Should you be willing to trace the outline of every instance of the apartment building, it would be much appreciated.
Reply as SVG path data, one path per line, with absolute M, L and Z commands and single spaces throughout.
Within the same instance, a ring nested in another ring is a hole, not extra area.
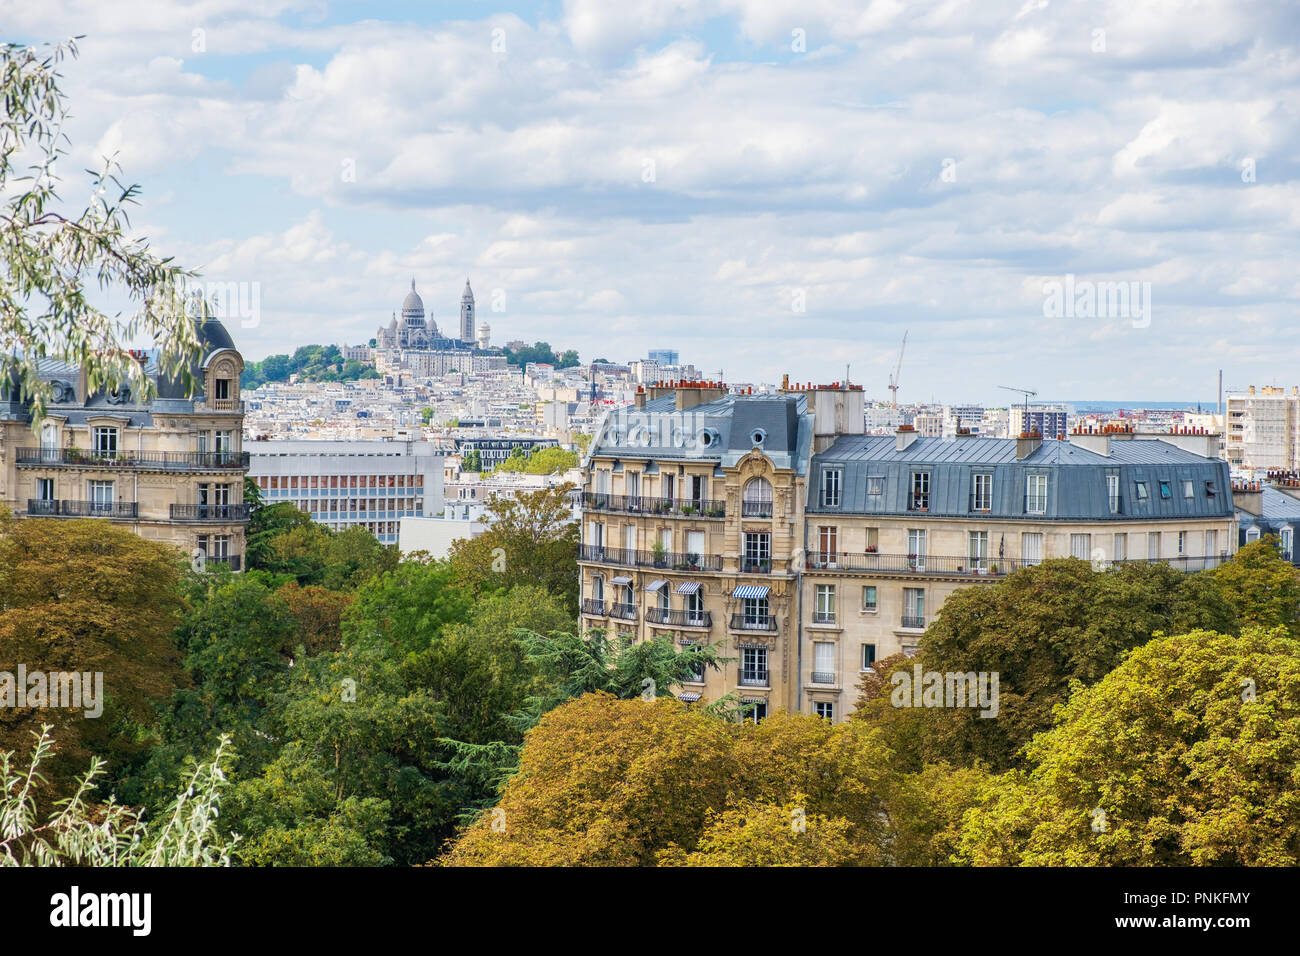
M 224 326 L 216 318 L 196 323 L 202 356 L 191 371 L 196 387 L 190 395 L 181 381 L 162 375 L 148 352 L 133 353 L 155 383 L 156 396 L 146 402 L 126 388 L 90 391 L 84 370 L 54 360 L 41 363 L 40 376 L 53 384 L 53 399 L 41 421 L 32 421 L 31 407 L 12 389 L 0 389 L 0 501 L 18 516 L 48 520 L 94 517 L 127 527 L 144 538 L 169 543 L 191 557 L 198 568 L 216 562 L 241 570 L 248 512 L 243 502 L 243 478 L 248 469 L 248 454 L 242 450 L 243 405 L 239 379 L 245 363 Z
M 1300 470 L 1300 388 L 1286 389 L 1268 386 L 1257 388 L 1251 385 L 1245 393 L 1232 393 L 1227 396 L 1226 405 L 1227 430 L 1225 441 L 1225 452 L 1230 465 L 1249 472 Z
M 680 645 L 702 642 L 717 645 L 732 662 L 682 685 L 678 696 L 690 703 L 736 693 L 758 720 L 777 707 L 843 720 L 855 706 L 860 674 L 880 657 L 914 650 L 945 599 L 958 588 L 995 582 L 1023 566 L 1069 555 L 1096 562 L 1162 560 L 1189 571 L 1215 566 L 1236 550 L 1238 535 L 1227 463 L 1213 457 L 1214 434 L 1138 435 L 1119 429 L 1055 439 L 922 438 L 910 425 L 889 436 L 865 435 L 861 387 L 789 385 L 775 395 L 732 394 L 716 383 L 659 384 L 637 394 L 637 405 L 610 413 L 593 441 L 585 464 L 580 562 L 583 623 L 643 640 L 663 636 Z
M 317 521 L 336 531 L 355 526 L 364 527 L 385 544 L 397 544 L 400 518 L 441 514 L 443 507 L 443 452 L 430 443 L 418 441 L 267 441 L 250 443 L 249 474 L 255 480 L 267 505 L 289 501 Z

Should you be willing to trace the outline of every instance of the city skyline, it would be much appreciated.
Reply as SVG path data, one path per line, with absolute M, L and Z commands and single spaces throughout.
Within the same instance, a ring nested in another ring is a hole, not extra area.
M 313 341 L 342 342 L 378 325 L 413 273 L 428 290 L 438 322 L 453 319 L 454 291 L 470 273 L 495 341 L 544 340 L 594 358 L 624 359 L 670 343 L 702 369 L 720 364 L 735 381 L 813 380 L 846 365 L 882 393 L 905 330 L 910 331 L 900 394 L 996 401 L 999 381 L 1071 395 L 1133 394 L 1135 401 L 1196 399 L 1224 366 L 1229 382 L 1276 381 L 1297 356 L 1294 309 L 1295 112 L 1294 13 L 1279 3 L 1246 10 L 1218 2 L 1185 17 L 1176 5 L 997 3 L 974 10 L 945 4 L 873 5 L 857 16 L 818 5 L 750 0 L 650 4 L 634 19 L 587 0 L 534 4 L 390 5 L 381 21 L 362 4 L 287 1 L 271 7 L 237 1 L 190 5 L 140 4 L 128 15 L 71 4 L 3 5 L 13 38 L 38 43 L 83 33 L 80 59 L 63 64 L 75 109 L 65 170 L 79 170 L 116 151 L 127 179 L 145 187 L 134 228 L 212 282 L 257 283 L 262 312 L 239 336 L 250 361 Z

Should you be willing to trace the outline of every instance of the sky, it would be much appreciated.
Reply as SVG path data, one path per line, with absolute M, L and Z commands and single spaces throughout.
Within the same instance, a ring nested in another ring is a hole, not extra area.
M 44 43 L 82 34 L 79 58 L 64 63 L 71 146 L 59 172 L 70 183 L 110 154 L 143 190 L 132 228 L 211 283 L 241 283 L 257 315 L 226 323 L 249 360 L 311 343 L 363 343 L 398 310 L 412 278 L 439 328 L 451 334 L 467 276 L 495 345 L 520 338 L 619 362 L 671 347 L 709 376 L 733 382 L 852 381 L 884 400 L 905 331 L 899 401 L 1016 401 L 1000 384 L 1036 390 L 1040 399 L 1214 400 L 1219 368 L 1228 387 L 1299 382 L 1300 12 L 1294 2 L 985 0 L 552 0 L 543 3 L 254 0 L 0 0 L 0 42 Z

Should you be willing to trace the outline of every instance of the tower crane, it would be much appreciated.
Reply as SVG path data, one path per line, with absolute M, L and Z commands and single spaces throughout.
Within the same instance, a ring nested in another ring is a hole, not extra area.
M 901 371 L 901 367 L 907 339 L 907 331 L 905 330 L 901 346 L 895 371 L 890 377 L 888 387 L 891 392 L 891 407 L 897 409 L 897 393 L 899 386 L 899 379 Z
M 1024 415 L 1021 431 L 1027 431 L 1029 426 L 1028 410 L 1029 406 L 1029 398 L 1036 397 L 1038 393 L 1034 390 L 1000 385 L 999 384 L 998 388 L 1020 393 L 1024 396 L 1024 406 L 1023 404 Z

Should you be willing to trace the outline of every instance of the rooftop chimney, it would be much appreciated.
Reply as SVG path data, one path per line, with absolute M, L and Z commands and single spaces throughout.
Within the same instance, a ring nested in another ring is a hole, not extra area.
M 1232 487 L 1232 499 L 1234 507 L 1256 517 L 1262 516 L 1262 485 L 1258 482 L 1233 482 Z
M 1042 442 L 1041 434 L 1037 431 L 1021 433 L 1017 440 L 1016 447 L 1016 458 L 1019 460 L 1027 458 L 1032 454 L 1041 446 Z
M 905 450 L 915 442 L 918 436 L 913 425 L 900 425 L 896 433 L 896 450 L 901 451 Z

